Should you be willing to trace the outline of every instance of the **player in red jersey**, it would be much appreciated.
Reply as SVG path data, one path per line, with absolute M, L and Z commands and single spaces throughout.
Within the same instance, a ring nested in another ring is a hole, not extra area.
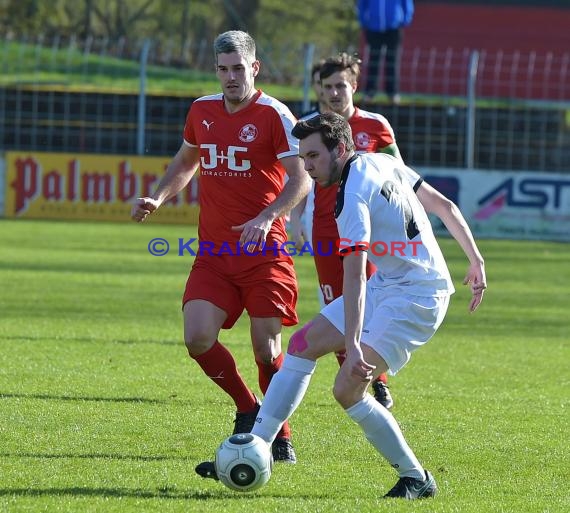
M 376 152 L 387 153 L 401 159 L 392 127 L 386 118 L 379 114 L 361 110 L 354 105 L 353 96 L 356 91 L 360 72 L 360 60 L 345 53 L 324 60 L 320 67 L 321 90 L 327 109 L 343 116 L 348 122 L 351 128 L 357 153 Z M 333 214 L 335 206 L 338 186 L 334 185 L 326 188 L 314 184 L 314 203 L 312 233 L 312 245 L 318 278 L 324 303 L 328 304 L 342 294 L 343 274 L 343 264 L 336 251 L 339 237 L 336 222 Z M 393 400 L 387 385 L 387 375 L 382 373 L 373 384 L 375 398 L 387 408 L 393 407 Z M 300 218 L 307 202 L 303 200 L 292 212 L 293 226 L 297 225 L 296 220 Z M 367 278 L 375 272 L 374 264 L 367 262 Z M 340 365 L 344 360 L 346 355 L 342 352 L 336 355 Z M 293 234 L 295 238 L 299 237 L 298 232 Z
M 291 257 L 278 249 L 287 239 L 284 217 L 310 190 L 310 179 L 303 170 L 298 154 L 298 141 L 290 135 L 296 119 L 285 105 L 255 88 L 255 78 L 261 70 L 253 38 L 243 31 L 229 31 L 219 35 L 214 42 L 217 76 L 224 92 L 199 98 L 192 103 L 186 118 L 183 143 L 171 162 L 154 195 L 137 199 L 132 210 L 132 218 L 140 222 L 185 187 L 199 168 L 199 193 L 200 211 L 198 231 L 200 247 L 188 278 L 183 298 L 184 338 L 188 352 L 209 378 L 232 398 L 237 408 L 234 433 L 249 432 L 253 426 L 260 404 L 250 387 L 244 381 L 230 352 L 218 340 L 221 329 L 231 329 L 245 308 L 249 316 L 252 348 L 258 369 L 260 390 L 265 392 L 273 375 L 280 368 L 283 357 L 281 350 L 281 325 L 291 326 L 299 322 L 295 311 L 298 289 Z M 296 459 L 290 440 L 290 428 L 286 423 L 273 446 L 274 460 L 295 463 Z M 213 477 L 210 463 L 195 469 L 203 477 Z

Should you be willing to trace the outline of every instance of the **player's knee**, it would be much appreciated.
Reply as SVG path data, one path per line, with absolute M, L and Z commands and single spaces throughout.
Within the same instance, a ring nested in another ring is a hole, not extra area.
M 252 337 L 252 347 L 255 360 L 261 364 L 270 365 L 281 353 L 281 338 L 279 334 L 277 335 L 271 334 L 273 335 L 266 335 L 259 337 Z
M 270 345 L 266 347 L 262 348 L 257 348 L 254 352 L 254 357 L 255 361 L 259 364 L 266 365 L 270 365 L 275 359 L 279 354 L 279 352 L 274 352 Z
M 341 382 L 337 379 L 334 383 L 332 391 L 333 396 L 338 403 L 342 405 L 346 402 L 347 398 L 346 388 L 342 382 Z
M 353 385 L 338 375 L 334 383 L 332 392 L 335 399 L 345 410 L 355 404 L 362 398 L 360 391 L 355 389 Z
M 312 323 L 310 322 L 297 331 L 291 336 L 287 352 L 292 355 L 299 355 L 305 353 L 309 346 L 309 344 L 306 335 Z
M 185 345 L 190 356 L 193 358 L 202 354 L 208 351 L 215 343 L 216 339 L 205 333 L 195 332 L 191 332 L 189 333 L 185 333 L 184 339 Z

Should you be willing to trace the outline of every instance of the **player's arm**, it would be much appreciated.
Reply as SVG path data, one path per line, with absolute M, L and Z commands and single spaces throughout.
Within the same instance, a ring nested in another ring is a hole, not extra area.
M 309 193 L 311 185 L 311 180 L 308 174 L 304 171 L 301 160 L 297 155 L 282 158 L 280 161 L 284 167 L 288 176 L 288 180 L 280 194 L 276 197 L 274 201 L 261 211 L 257 217 L 239 226 L 231 227 L 237 231 L 241 231 L 240 243 L 245 244 L 250 241 L 261 244 L 264 242 L 273 222 L 278 218 L 289 214 L 294 207 Z
M 356 249 L 343 257 L 343 289 L 345 324 L 345 346 L 347 357 L 345 364 L 350 365 L 351 373 L 365 380 L 369 379 L 374 367 L 365 362 L 360 344 L 363 322 L 367 281 L 366 272 L 367 255 L 366 251 Z
M 195 147 L 183 143 L 178 151 L 167 167 L 166 173 L 162 178 L 153 196 L 137 198 L 134 203 L 131 212 L 131 217 L 138 222 L 144 221 L 148 216 L 162 205 L 166 201 L 174 196 L 184 188 L 189 182 L 198 169 L 199 157 L 199 149 Z
M 264 211 L 268 215 L 274 219 L 285 215 L 292 211 L 293 208 L 299 204 L 301 200 L 305 200 L 306 205 L 306 198 L 312 185 L 312 181 L 308 173 L 304 170 L 302 162 L 297 155 L 293 156 L 285 157 L 280 161 L 284 167 L 288 176 L 288 179 L 282 191 L 279 195 Z
M 459 208 L 449 199 L 425 182 L 422 182 L 416 192 L 419 200 L 427 212 L 436 215 L 444 224 L 450 233 L 459 244 L 466 255 L 470 263 L 469 269 L 463 283 L 470 284 L 473 296 L 469 306 L 470 311 L 474 311 L 482 301 L 484 291 L 486 287 L 484 260 L 476 244 L 471 231 Z

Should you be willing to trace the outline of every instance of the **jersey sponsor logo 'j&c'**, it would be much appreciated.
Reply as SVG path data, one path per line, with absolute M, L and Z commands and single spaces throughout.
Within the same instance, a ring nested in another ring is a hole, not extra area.
M 245 158 L 248 151 L 248 147 L 234 146 L 230 145 L 225 148 L 220 147 L 216 144 L 201 144 L 200 147 L 204 154 L 200 157 L 202 170 L 211 170 L 221 168 L 222 171 L 225 168 L 230 171 L 241 172 L 249 171 L 251 168 L 251 161 Z
M 481 207 L 475 214 L 475 218 L 479 220 L 487 219 L 499 212 L 505 207 L 533 209 L 548 209 L 554 211 L 559 210 L 563 203 L 562 198 L 564 193 L 568 194 L 570 187 L 570 180 L 566 180 L 542 178 L 517 178 L 513 177 L 502 182 L 479 200 L 477 204 Z

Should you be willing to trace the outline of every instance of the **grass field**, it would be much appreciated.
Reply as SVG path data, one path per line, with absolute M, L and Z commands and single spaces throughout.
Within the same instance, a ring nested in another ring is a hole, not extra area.
M 332 357 L 321 360 L 305 400 L 292 420 L 299 463 L 295 466 L 276 465 L 270 484 L 253 494 L 239 494 L 194 474 L 194 464 L 211 457 L 216 445 L 232 430 L 233 406 L 187 357 L 182 340 L 180 298 L 190 263 L 189 257 L 152 257 L 146 250 L 151 238 L 161 236 L 170 241 L 194 236 L 194 228 L 178 226 L 0 220 L 0 512 L 202 512 L 206 513 L 329 512 L 570 512 L 567 486 L 569 474 L 569 296 L 570 270 L 568 245 L 542 242 L 479 241 L 487 262 L 489 290 L 478 313 L 467 315 L 468 292 L 460 284 L 467 265 L 453 240 L 441 240 L 458 289 L 442 329 L 390 383 L 396 403 L 393 412 L 423 464 L 435 474 L 441 493 L 433 500 L 413 502 L 380 499 L 396 480 L 395 472 L 372 451 L 358 429 L 335 404 L 330 392 L 336 361 Z M 248 326 L 243 317 L 235 329 L 222 335 L 223 342 L 236 354 L 242 372 L 257 392 L 255 368 L 248 343 Z M 301 288 L 299 313 L 303 323 L 318 311 L 313 265 L 309 256 L 296 259 Z

